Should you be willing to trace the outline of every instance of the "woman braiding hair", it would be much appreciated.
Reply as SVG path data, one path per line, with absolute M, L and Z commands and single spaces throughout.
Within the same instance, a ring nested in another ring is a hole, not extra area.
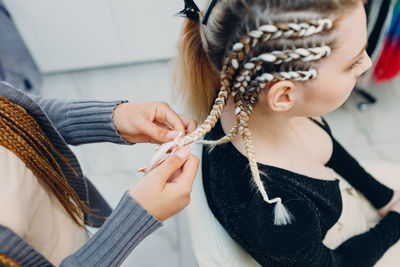
M 189 204 L 191 188 L 198 166 L 198 159 L 192 155 L 190 145 L 176 151 L 175 155 L 152 169 L 132 187 L 124 193 L 115 209 L 111 208 L 97 189 L 84 174 L 76 157 L 68 146 L 100 142 L 109 142 L 117 144 L 142 143 L 163 143 L 174 139 L 184 132 L 192 132 L 196 126 L 195 120 L 179 115 L 171 109 L 168 104 L 160 102 L 132 103 L 125 101 L 66 101 L 27 95 L 8 84 L 0 81 L 0 266 L 119 266 L 142 240 L 162 226 L 162 222 L 180 211 Z M 84 225 L 89 225 L 99 228 L 94 235 L 89 235 Z

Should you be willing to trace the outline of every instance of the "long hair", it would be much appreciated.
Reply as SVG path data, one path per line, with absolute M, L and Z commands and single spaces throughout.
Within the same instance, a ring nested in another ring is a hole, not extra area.
M 76 193 L 68 183 L 67 179 L 60 166 L 56 158 L 65 162 L 72 170 L 77 175 L 65 157 L 58 153 L 46 135 L 34 119 L 24 109 L 5 98 L 0 95 L 0 145 L 13 152 L 33 173 L 49 190 L 54 195 L 64 208 L 74 222 L 79 226 L 84 227 L 84 213 L 91 214 L 89 208 L 81 201 Z
M 3 254 L 0 254 L 0 266 L 13 267 L 21 267 L 21 264 L 20 264 L 14 260 Z
M 236 125 L 222 139 L 214 141 L 202 141 L 206 144 L 215 145 L 231 141 L 237 133 L 242 137 L 254 182 L 266 202 L 275 204 L 275 224 L 286 224 L 291 222 L 291 215 L 283 206 L 279 197 L 270 201 L 261 179 L 256 160 L 252 136 L 247 124 L 262 88 L 268 87 L 273 81 L 288 80 L 304 82 L 317 76 L 318 65 L 336 48 L 337 36 L 336 26 L 342 15 L 364 1 L 361 0 L 219 0 L 215 5 L 205 25 L 187 19 L 184 23 L 181 35 L 178 41 L 178 54 L 176 60 L 174 75 L 174 84 L 185 100 L 188 111 L 198 119 L 204 121 L 194 132 L 184 137 L 179 145 L 189 144 L 200 139 L 214 127 L 225 107 L 228 98 L 232 96 L 235 106 Z M 200 21 L 203 15 L 201 10 Z

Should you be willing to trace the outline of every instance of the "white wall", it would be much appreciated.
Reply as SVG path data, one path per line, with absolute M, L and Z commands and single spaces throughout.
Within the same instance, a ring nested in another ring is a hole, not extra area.
M 183 8 L 183 0 L 91 0 L 4 0 L 33 56 L 42 72 L 51 72 L 122 64 L 169 58 L 175 54 L 175 45 L 182 23 L 182 18 L 172 16 Z M 200 7 L 205 1 L 197 1 Z

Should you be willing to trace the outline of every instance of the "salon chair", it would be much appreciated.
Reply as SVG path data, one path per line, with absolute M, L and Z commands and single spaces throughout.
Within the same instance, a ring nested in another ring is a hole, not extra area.
M 200 166 L 192 188 L 191 199 L 191 204 L 188 206 L 187 211 L 192 244 L 193 249 L 196 260 L 199 266 L 214 267 L 228 266 L 231 267 L 253 267 L 260 266 L 243 248 L 232 239 L 223 227 L 214 216 L 208 205 L 203 187 L 202 174 L 202 145 L 193 145 L 192 153 L 200 158 Z

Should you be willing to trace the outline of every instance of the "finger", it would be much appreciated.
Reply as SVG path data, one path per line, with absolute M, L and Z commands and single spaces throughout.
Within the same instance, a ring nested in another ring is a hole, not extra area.
M 152 122 L 147 120 L 143 120 L 140 127 L 141 129 L 142 135 L 147 136 L 149 141 L 153 143 L 163 143 L 167 141 L 167 136 L 171 131 L 159 126 Z
M 151 179 L 157 179 L 161 182 L 163 186 L 167 183 L 168 179 L 178 170 L 181 168 L 186 161 L 190 154 L 191 148 L 190 146 L 185 146 L 177 151 L 171 156 L 164 161 L 164 162 L 152 170 L 149 174 Z
M 185 126 L 179 115 L 173 110 L 170 108 L 168 104 L 161 104 L 157 106 L 156 119 L 158 122 L 163 123 L 167 123 L 171 126 L 174 131 L 178 131 L 184 133 L 185 127 Z M 164 140 L 167 141 L 172 141 L 170 140 Z
M 183 167 L 183 168 L 182 172 L 173 180 L 177 183 L 181 184 L 185 187 L 189 189 L 189 193 L 190 192 L 199 166 L 199 158 L 193 155 L 189 155 L 189 156 Z
M 188 133 L 192 133 L 197 127 L 197 122 L 195 120 L 182 115 L 180 115 L 181 118 L 185 126 L 185 128 L 187 132 Z
M 132 136 L 126 135 L 122 135 L 122 138 L 128 142 L 131 143 L 147 143 L 160 144 L 164 142 L 160 142 L 158 139 L 154 139 L 153 137 L 147 135 L 141 134 L 140 135 Z

